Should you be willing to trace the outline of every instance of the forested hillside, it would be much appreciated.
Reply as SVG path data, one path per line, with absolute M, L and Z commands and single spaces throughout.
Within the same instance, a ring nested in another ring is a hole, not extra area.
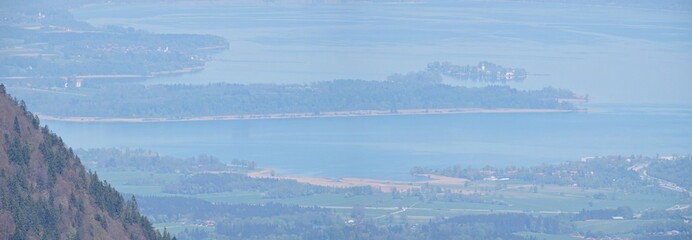
M 101 182 L 95 173 L 87 172 L 72 150 L 65 145 L 60 137 L 53 133 L 46 127 L 41 127 L 38 118 L 27 110 L 23 101 L 19 102 L 6 93 L 4 85 L 0 85 L 0 162 L 0 239 L 171 239 L 167 233 L 162 234 L 154 230 L 147 219 L 139 214 L 136 199 L 124 200 L 121 194 L 105 182 Z

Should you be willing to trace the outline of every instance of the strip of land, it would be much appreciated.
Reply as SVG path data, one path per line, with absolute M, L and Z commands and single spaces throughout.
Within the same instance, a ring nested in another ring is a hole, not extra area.
M 64 80 L 73 79 L 71 80 L 78 79 L 82 80 L 95 79 L 126 79 L 151 78 L 165 76 L 182 74 L 196 72 L 204 70 L 204 66 L 199 66 L 195 67 L 186 67 L 174 70 L 156 71 L 145 74 L 101 74 L 79 75 L 71 77 L 64 77 L 66 76 L 59 77 Z M 53 78 L 59 78 L 54 76 L 50 77 L 41 76 L 43 77 L 25 76 L 2 76 L 0 80 L 23 80 L 30 79 Z
M 223 121 L 246 120 L 269 119 L 288 119 L 311 118 L 357 117 L 358 116 L 381 116 L 404 115 L 430 115 L 453 114 L 478 113 L 552 113 L 583 112 L 587 110 L 583 109 L 574 110 L 554 109 L 536 109 L 514 108 L 494 108 L 490 109 L 480 108 L 442 108 L 438 109 L 403 109 L 395 111 L 381 110 L 368 110 L 338 111 L 314 113 L 286 113 L 264 114 L 245 114 L 212 116 L 207 116 L 180 118 L 167 118 L 163 117 L 141 118 L 84 117 L 74 116 L 75 117 L 52 116 L 38 113 L 38 115 L 42 120 L 72 122 L 125 122 L 132 123 L 155 122 L 182 122 L 205 121 Z
M 466 179 L 449 177 L 431 174 L 420 174 L 416 176 L 425 177 L 429 179 L 418 181 L 404 181 L 382 180 L 362 178 L 346 178 L 332 179 L 319 177 L 303 176 L 280 176 L 274 175 L 272 169 L 262 169 L 262 170 L 248 173 L 247 176 L 254 178 L 266 178 L 284 180 L 293 180 L 300 183 L 337 188 L 359 187 L 368 186 L 386 193 L 395 191 L 404 192 L 416 189 L 420 189 L 423 184 L 448 185 L 462 186 L 470 180 Z

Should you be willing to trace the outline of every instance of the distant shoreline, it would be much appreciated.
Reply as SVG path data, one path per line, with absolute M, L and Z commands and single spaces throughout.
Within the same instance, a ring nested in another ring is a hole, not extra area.
M 291 119 L 314 118 L 356 117 L 365 116 L 385 116 L 408 115 L 431 115 L 454 114 L 483 113 L 556 113 L 579 112 L 586 112 L 586 109 L 567 110 L 561 109 L 538 109 L 516 108 L 443 108 L 439 109 L 402 109 L 395 112 L 384 110 L 366 110 L 338 111 L 314 113 L 285 113 L 263 114 L 244 114 L 213 116 L 207 116 L 180 118 L 159 118 L 155 117 L 145 118 L 94 117 L 66 117 L 38 114 L 39 118 L 43 120 L 53 121 L 74 122 L 82 122 L 86 123 L 93 122 L 114 123 L 118 122 L 127 123 L 169 122 L 220 121 L 256 120 L 269 119 Z

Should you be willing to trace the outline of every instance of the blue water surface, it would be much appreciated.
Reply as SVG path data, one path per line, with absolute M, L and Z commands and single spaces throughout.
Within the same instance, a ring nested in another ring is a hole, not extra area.
M 653 108 L 643 108 L 613 107 L 585 113 L 488 113 L 445 115 L 378 116 L 368 117 L 188 122 L 150 123 L 75 123 L 48 121 L 47 125 L 63 138 L 69 146 L 76 148 L 89 148 L 110 147 L 151 149 L 164 154 L 179 156 L 213 155 L 228 163 L 234 158 L 253 160 L 261 167 L 271 167 L 281 174 L 296 174 L 327 177 L 363 177 L 385 179 L 409 179 L 409 170 L 415 165 L 434 168 L 456 165 L 481 167 L 487 165 L 498 166 L 517 165 L 521 166 L 577 160 L 586 156 L 621 155 L 645 155 L 649 156 L 692 153 L 692 111 L 688 108 Z

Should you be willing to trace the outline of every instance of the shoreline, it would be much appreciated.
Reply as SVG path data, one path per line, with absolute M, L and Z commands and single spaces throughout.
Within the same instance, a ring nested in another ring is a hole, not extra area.
M 78 75 L 70 77 L 62 76 L 42 76 L 38 77 L 32 76 L 8 76 L 0 77 L 0 80 L 14 80 L 37 79 L 46 79 L 61 78 L 65 80 L 69 79 L 73 80 L 78 79 L 84 80 L 95 79 L 145 79 L 159 77 L 163 77 L 189 73 L 198 72 L 203 70 L 206 68 L 203 66 L 193 66 L 170 70 L 166 70 L 144 73 L 146 74 L 98 74 Z
M 185 122 L 208 121 L 228 121 L 251 120 L 278 119 L 330 118 L 343 117 L 382 116 L 415 115 L 434 115 L 457 114 L 484 113 L 558 113 L 581 112 L 586 112 L 586 109 L 567 110 L 563 109 L 539 109 L 517 108 L 440 108 L 438 109 L 402 109 L 395 112 L 387 110 L 366 110 L 338 111 L 315 113 L 285 113 L 263 114 L 244 114 L 194 117 L 177 118 L 155 117 L 136 118 L 102 117 L 69 117 L 53 116 L 37 113 L 40 119 L 52 121 L 92 123 L 145 123 L 168 122 Z

